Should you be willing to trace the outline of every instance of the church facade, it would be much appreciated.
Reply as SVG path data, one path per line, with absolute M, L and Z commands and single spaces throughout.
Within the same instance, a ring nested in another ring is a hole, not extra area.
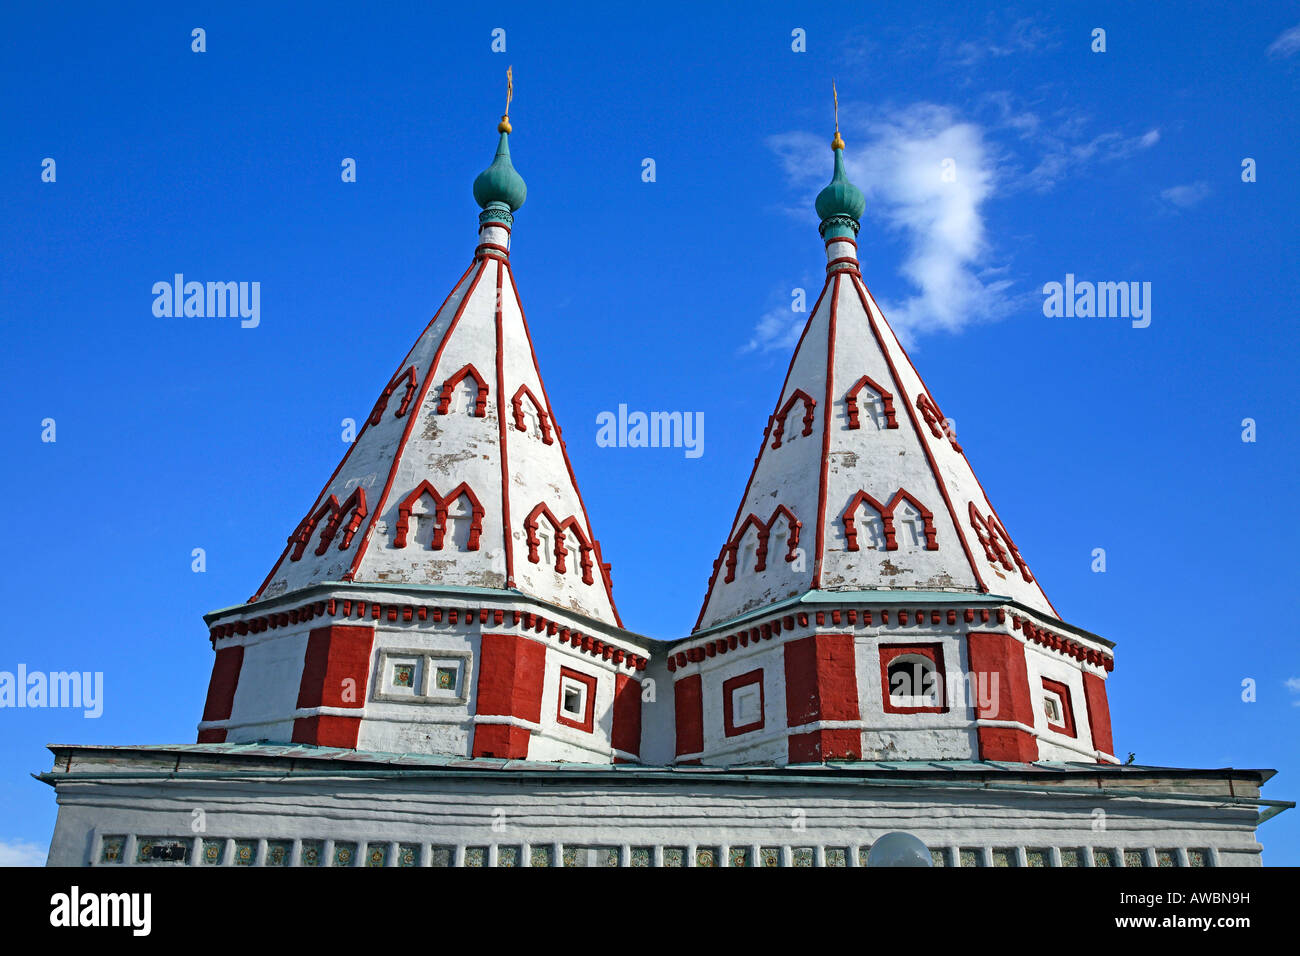
M 386 384 L 361 430 L 249 601 L 205 615 L 215 662 L 195 744 L 134 746 L 53 746 L 54 767 L 42 775 L 60 802 L 50 865 L 329 866 L 859 866 L 880 834 L 905 830 L 924 841 L 936 866 L 1219 866 L 1259 864 L 1258 824 L 1288 805 L 1259 796 L 1272 771 L 1123 766 L 1113 752 L 1107 689 L 1114 644 L 1062 620 L 997 514 L 943 414 L 863 281 L 855 245 L 865 198 L 848 180 L 837 130 L 832 180 L 816 200 L 827 279 L 796 348 L 691 635 L 666 642 L 625 630 L 531 342 L 508 250 L 527 187 L 511 163 L 508 116 L 501 119 L 497 153 L 472 190 L 481 210 L 474 258 Z

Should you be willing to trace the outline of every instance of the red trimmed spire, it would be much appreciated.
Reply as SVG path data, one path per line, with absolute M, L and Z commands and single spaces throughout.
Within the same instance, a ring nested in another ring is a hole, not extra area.
M 844 202 L 820 204 L 828 265 L 826 283 L 801 336 L 723 550 L 715 564 L 696 629 L 706 628 L 808 591 L 903 590 L 999 594 L 1046 614 L 1056 613 L 989 502 L 951 428 L 861 278 L 856 246 L 857 219 Z M 773 561 L 768 528 L 760 520 L 776 507 L 805 529 L 792 560 Z M 848 188 L 837 149 L 837 187 Z
M 380 393 L 355 442 L 296 528 L 254 601 L 328 581 L 510 589 L 621 627 L 613 601 L 607 565 L 603 564 L 539 370 L 509 260 L 513 210 L 489 200 L 472 263 Z M 510 163 L 503 145 L 493 166 L 500 178 Z M 531 519 L 538 512 L 551 518 L 540 526 Z

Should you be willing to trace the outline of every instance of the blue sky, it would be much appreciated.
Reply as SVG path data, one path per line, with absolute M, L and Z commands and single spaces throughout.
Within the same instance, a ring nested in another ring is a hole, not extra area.
M 471 180 L 492 158 L 507 63 L 515 69 L 512 152 L 530 194 L 517 218 L 512 259 L 548 389 L 629 628 L 661 639 L 684 635 L 694 620 L 790 356 L 792 288 L 818 292 L 824 261 L 811 200 L 830 175 L 830 78 L 836 77 L 851 175 L 869 196 L 859 244 L 865 279 L 899 329 L 1018 546 L 1066 619 L 1119 643 L 1110 689 L 1117 752 L 1149 765 L 1278 768 L 1264 796 L 1300 797 L 1300 668 L 1293 573 L 1297 448 L 1295 292 L 1300 4 L 1265 4 L 1231 20 L 1215 5 L 1013 5 L 995 14 L 924 3 L 698 10 L 694 4 L 560 9 L 502 3 L 480 10 L 357 6 L 8 6 L 0 19 L 0 275 L 8 557 L 1 587 L 10 616 L 0 669 L 103 671 L 106 701 L 98 720 L 65 710 L 0 710 L 0 862 L 35 856 L 54 826 L 54 795 L 27 775 L 49 767 L 44 743 L 192 742 L 212 661 L 200 614 L 247 598 L 343 452 L 340 420 L 365 416 L 397 363 L 469 261 L 477 227 Z M 174 275 L 261 282 L 261 321 L 155 318 L 151 286 Z M 705 453 L 596 446 L 596 415 L 619 406 L 705 413 Z M 1042 286 L 1070 274 L 1086 280 L 1151 282 L 1152 322 L 1044 317 Z M 1289 811 L 1260 829 L 1267 864 L 1300 864 L 1300 813 Z M 936 190 L 931 170 L 953 158 L 956 188 Z M 340 181 L 342 158 L 357 159 L 357 183 Z M 655 507 L 670 509 L 679 531 L 665 535 Z M 207 52 L 190 51 L 192 28 L 206 29 Z M 1091 572 L 1093 548 L 1106 549 L 1106 573 Z M 193 548 L 206 549 L 207 572 L 191 571 Z M 495 27 L 506 29 L 506 53 L 489 49 Z M 1257 182 L 1242 182 L 1242 159 L 1256 160 Z M 1242 442 L 1242 419 L 1257 421 L 1257 441 Z M 44 158 L 56 160 L 56 182 L 41 182 Z M 45 418 L 55 419 L 57 442 L 40 441 Z M 1106 52 L 1090 51 L 1096 27 L 1106 29 Z M 806 53 L 791 50 L 793 29 L 806 30 Z M 642 181 L 643 159 L 655 159 L 656 181 Z

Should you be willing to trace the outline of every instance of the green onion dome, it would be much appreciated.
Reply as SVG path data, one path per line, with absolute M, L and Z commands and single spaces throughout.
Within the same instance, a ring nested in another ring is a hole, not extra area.
M 834 172 L 832 180 L 817 196 L 815 206 L 819 218 L 824 222 L 837 217 L 846 217 L 858 224 L 865 209 L 865 198 L 863 193 L 847 179 L 844 167 L 843 156 L 844 144 L 837 131 L 833 144 L 834 156 Z
M 492 203 L 504 204 L 512 212 L 517 211 L 525 202 L 527 190 L 523 178 L 516 172 L 511 163 L 508 140 L 511 126 L 504 116 L 498 128 L 501 135 L 495 157 L 490 166 L 477 176 L 473 185 L 473 193 L 476 201 L 484 210 Z

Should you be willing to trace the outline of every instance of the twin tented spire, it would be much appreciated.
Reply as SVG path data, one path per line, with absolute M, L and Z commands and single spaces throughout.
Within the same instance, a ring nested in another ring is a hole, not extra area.
M 591 527 L 538 368 L 508 259 L 513 215 L 526 199 L 526 186 L 510 161 L 509 87 L 496 156 L 474 182 L 474 197 L 482 208 L 475 259 L 395 372 L 338 469 L 302 519 L 256 597 L 269 597 L 323 582 L 511 590 L 618 625 L 609 576 Z M 864 195 L 848 180 L 837 122 L 832 180 L 815 199 L 828 259 L 826 283 L 800 338 L 733 523 L 716 561 L 696 628 L 708 628 L 811 591 L 989 593 L 1056 615 L 976 478 L 956 436 L 861 279 L 855 242 L 865 205 Z
M 475 258 L 393 374 L 336 471 L 288 539 L 287 547 L 253 599 L 265 598 L 326 582 L 448 589 L 506 589 L 618 626 L 607 565 L 603 563 L 539 370 L 509 260 L 512 214 L 524 204 L 527 186 L 510 162 L 508 100 L 495 159 L 474 181 L 473 193 L 482 210 Z
M 716 561 L 696 629 L 708 629 L 811 592 L 906 592 L 993 593 L 1031 609 L 1057 616 L 979 484 L 951 423 L 944 417 L 861 278 L 855 241 L 865 206 L 864 194 L 848 180 L 836 116 L 833 176 L 815 200 L 828 259 L 826 282 L 799 340 L 730 531 Z

